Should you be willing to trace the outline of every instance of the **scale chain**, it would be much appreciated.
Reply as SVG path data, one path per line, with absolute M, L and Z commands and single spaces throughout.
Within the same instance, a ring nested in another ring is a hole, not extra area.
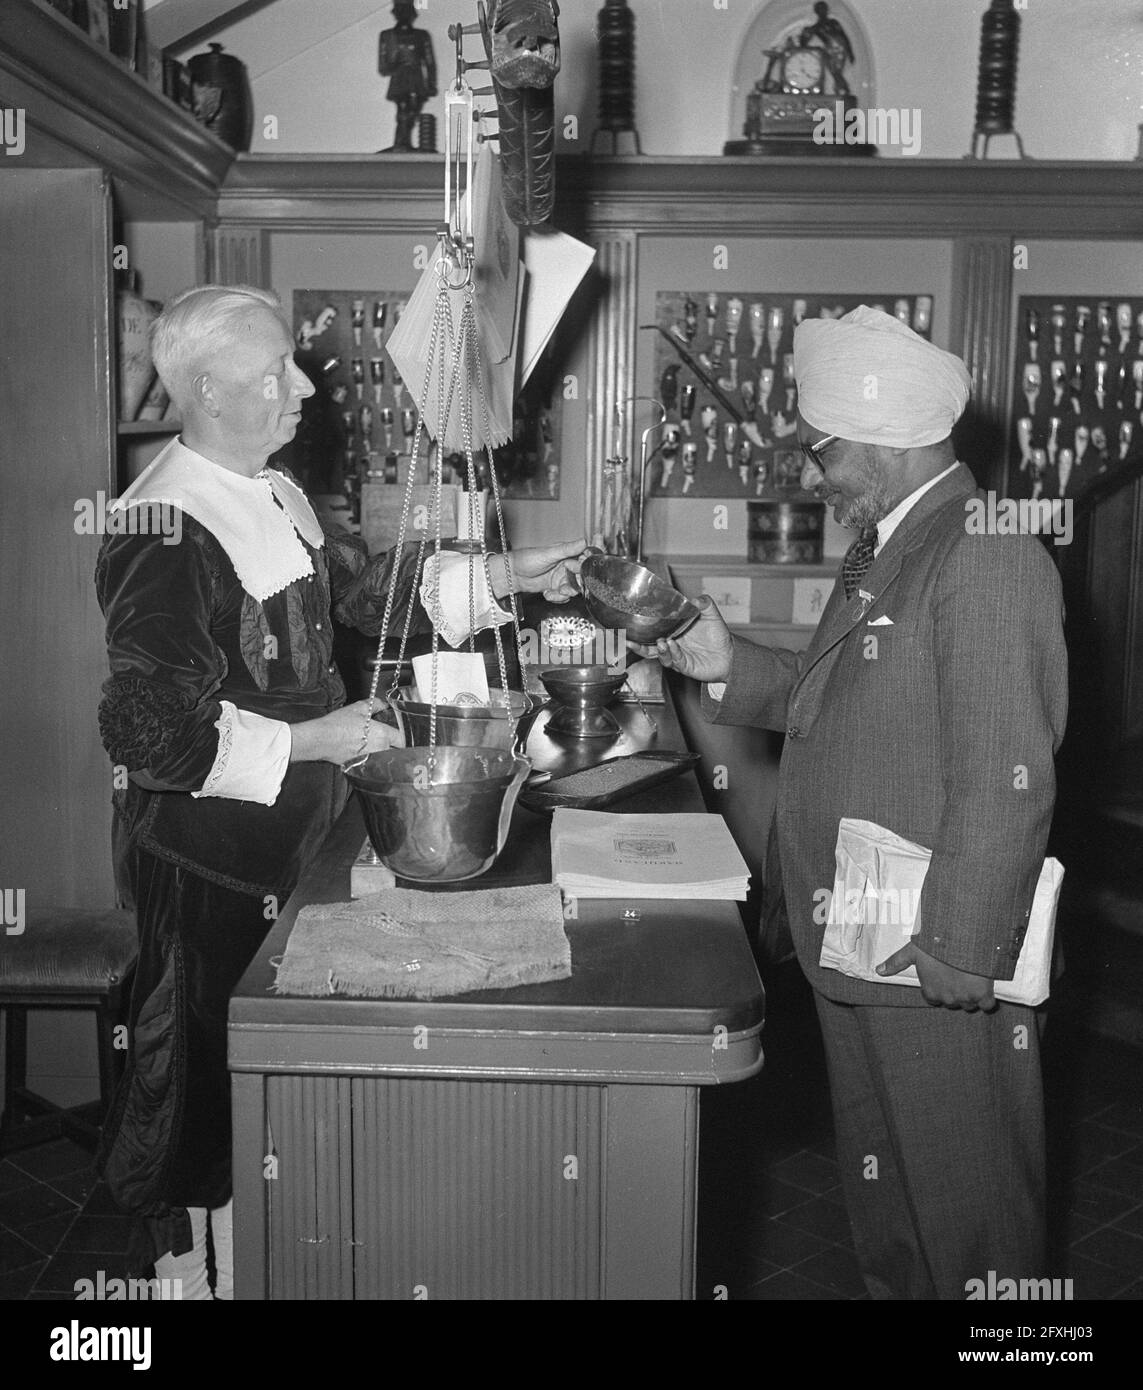
M 416 471 L 424 429 L 423 415 L 418 407 L 418 417 L 411 451 L 409 467 L 395 547 L 395 578 L 399 580 Z M 366 710 L 362 744 L 362 753 L 367 745 L 369 729 L 375 704 L 383 658 L 397 585 L 391 577 L 383 613 L 376 660 Z M 413 593 L 407 605 L 399 653 L 390 693 L 396 692 L 417 596 Z M 427 399 L 441 326 L 439 313 L 435 308 L 422 399 Z M 414 589 L 417 577 L 422 571 L 426 535 L 422 535 L 413 575 Z
M 461 332 L 466 350 L 466 356 L 471 356 L 471 364 L 475 369 L 478 395 L 486 407 L 482 369 L 475 323 L 475 309 L 473 295 L 467 294 L 461 325 Z M 464 438 L 469 490 L 476 496 L 477 490 L 472 434 L 471 396 L 461 395 L 461 421 Z M 506 704 L 505 713 L 510 725 L 514 728 L 503 647 L 499 624 L 493 624 L 493 633 L 501 684 Z M 491 575 L 484 531 L 480 530 L 480 550 L 484 575 L 490 593 L 492 592 Z
M 471 237 L 460 240 L 452 231 L 450 208 L 445 207 L 447 220 L 437 233 L 442 248 L 436 264 L 439 287 L 434 309 L 425 371 L 398 530 L 396 571 L 399 578 L 425 425 L 422 405 L 428 401 L 435 368 L 437 379 L 438 428 L 431 495 L 434 518 L 433 550 L 436 569 L 436 593 L 430 596 L 436 610 L 432 615 L 432 688 L 430 694 L 429 767 L 435 766 L 439 648 L 439 633 L 444 444 L 455 397 L 459 388 L 459 413 L 465 453 L 470 527 L 479 543 L 481 563 L 489 593 L 493 593 L 485 526 L 477 526 L 479 493 L 474 455 L 471 380 L 474 373 L 491 488 L 496 515 L 520 670 L 526 687 L 526 664 L 521 656 L 522 634 L 494 456 L 472 284 L 473 267 Z M 382 616 L 377 659 L 370 686 L 362 744 L 364 752 L 377 695 L 385 645 L 391 623 L 396 584 L 391 580 Z M 407 606 L 390 693 L 396 694 L 410 634 L 418 577 L 423 574 L 428 538 L 426 527 L 419 540 L 413 575 L 414 592 Z M 500 623 L 492 624 L 498 669 L 509 723 L 515 729 Z M 471 549 L 468 562 L 469 586 L 469 650 L 475 653 L 476 624 L 474 575 Z M 453 318 L 449 292 L 464 291 L 459 330 Z M 465 272 L 459 284 L 448 277 L 454 265 Z
M 485 442 L 485 449 L 501 547 L 504 563 L 510 610 L 512 614 L 518 664 L 520 669 L 522 690 L 527 691 L 527 664 L 524 658 L 519 609 L 517 603 L 509 549 L 493 452 L 491 446 L 491 434 L 486 395 L 483 390 L 483 378 L 478 336 L 474 335 L 474 348 L 477 365 L 481 419 Z

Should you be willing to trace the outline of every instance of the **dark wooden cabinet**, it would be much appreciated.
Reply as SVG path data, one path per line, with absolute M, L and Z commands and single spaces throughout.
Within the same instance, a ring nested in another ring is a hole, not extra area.
M 275 968 L 298 913 L 306 904 L 349 899 L 351 865 L 364 840 L 364 824 L 354 798 L 235 991 L 230 1008 L 228 1055 L 233 1076 L 236 1293 L 245 1299 L 693 1299 L 702 1089 L 745 1080 L 762 1067 L 763 991 L 733 902 L 650 899 L 581 900 L 566 927 L 573 966 L 570 978 L 436 999 L 285 996 L 274 992 Z M 491 871 L 471 883 L 482 888 L 550 881 L 550 819 L 517 806 L 505 847 Z M 617 709 L 629 747 L 679 748 L 682 739 L 671 705 L 655 705 L 653 733 L 636 705 Z M 699 788 L 691 773 L 636 795 L 617 809 L 641 813 L 702 811 Z M 586 756 L 535 725 L 527 746 L 538 765 L 566 770 Z
M 165 273 L 192 284 L 205 273 L 203 232 L 232 152 L 46 4 L 7 0 L 0 8 L 0 105 L 23 112 L 26 145 L 21 155 L 0 158 L 0 293 L 4 324 L 0 371 L 0 645 L 5 667 L 0 706 L 5 752 L 0 769 L 0 887 L 25 889 L 28 906 L 101 906 L 113 903 L 110 841 L 112 770 L 100 742 L 96 715 L 107 660 L 92 578 L 100 537 L 85 529 L 81 511 L 119 493 L 124 454 L 117 428 L 113 248 L 124 244 L 132 257 L 163 259 Z
M 0 467 L 4 502 L 0 510 L 0 643 L 5 669 L 0 698 L 5 755 L 0 762 L 0 794 L 4 824 L 2 852 L 4 887 L 25 889 L 29 906 L 110 904 L 110 778 L 94 717 L 106 657 L 92 577 L 99 540 L 77 531 L 76 503 L 108 488 L 112 444 L 111 386 L 108 374 L 111 206 L 107 178 L 97 169 L 6 169 L 0 177 L 0 294 L 6 325 L 3 369 L 0 373 Z M 55 268 L 49 273 L 28 273 L 40 261 L 43 246 L 51 246 Z

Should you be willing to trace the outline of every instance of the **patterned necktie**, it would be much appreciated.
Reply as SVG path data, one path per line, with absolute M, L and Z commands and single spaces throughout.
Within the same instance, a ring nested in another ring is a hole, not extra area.
M 843 560 L 842 575 L 845 596 L 847 600 L 851 598 L 872 564 L 877 537 L 876 526 L 863 531 L 848 549 Z

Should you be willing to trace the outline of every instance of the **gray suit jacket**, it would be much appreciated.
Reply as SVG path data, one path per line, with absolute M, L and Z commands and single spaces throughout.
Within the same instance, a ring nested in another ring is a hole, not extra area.
M 1053 755 L 1063 736 L 1067 703 L 1067 670 L 1060 582 L 1050 558 L 1036 537 L 968 534 L 965 503 L 978 494 L 969 470 L 961 464 L 914 505 L 877 557 L 857 593 L 847 602 L 838 578 L 811 644 L 803 653 L 762 647 L 736 636 L 731 671 L 721 703 L 703 692 L 704 715 L 713 722 L 757 725 L 786 732 L 775 817 L 790 926 L 800 961 L 812 985 L 828 998 L 851 1003 L 926 1006 L 919 989 L 857 981 L 818 966 L 825 921 L 825 890 L 832 888 L 839 819 L 850 816 L 875 822 L 933 851 L 919 907 L 919 948 L 963 970 L 1001 980 L 1013 977 L 1045 851 L 1055 793 Z

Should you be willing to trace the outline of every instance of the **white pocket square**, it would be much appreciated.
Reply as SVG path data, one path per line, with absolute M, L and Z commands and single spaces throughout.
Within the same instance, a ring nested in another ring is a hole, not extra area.
M 885 615 L 867 621 L 867 626 L 889 626 L 894 625 L 892 619 Z

